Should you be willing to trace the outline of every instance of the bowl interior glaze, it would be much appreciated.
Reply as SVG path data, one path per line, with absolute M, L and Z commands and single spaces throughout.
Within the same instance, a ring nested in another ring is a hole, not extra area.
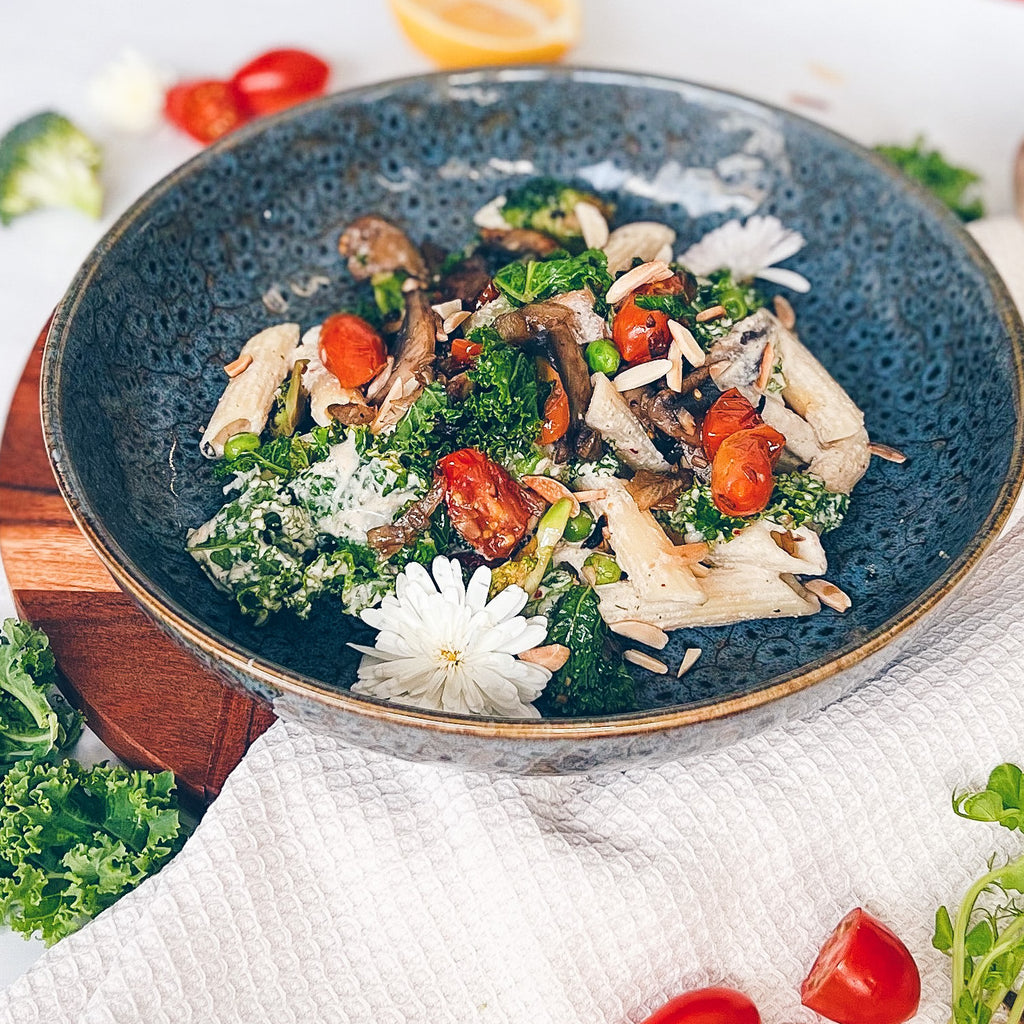
M 667 714 L 700 708 L 711 718 L 723 701 L 772 693 L 782 682 L 806 680 L 882 645 L 963 575 L 1013 504 L 1020 477 L 1021 324 L 993 270 L 951 215 L 871 153 L 800 118 L 733 95 L 672 81 L 620 73 L 562 69 L 516 69 L 421 77 L 339 94 L 242 130 L 201 154 L 150 191 L 119 222 L 83 267 L 57 313 L 45 356 L 43 402 L 48 448 L 71 508 L 116 574 L 171 633 L 202 635 L 207 649 L 264 666 L 255 690 L 273 697 L 276 677 L 316 701 L 353 680 L 357 657 L 344 642 L 366 638 L 366 628 L 323 605 L 305 622 L 283 614 L 266 627 L 254 628 L 209 584 L 183 548 L 185 532 L 210 517 L 222 497 L 196 442 L 225 382 L 222 368 L 257 329 L 286 318 L 310 327 L 357 294 L 335 246 L 341 230 L 354 216 L 375 210 L 399 222 L 414 239 L 452 249 L 472 235 L 472 212 L 519 178 L 538 173 L 583 179 L 615 197 L 619 222 L 640 218 L 666 221 L 678 231 L 677 252 L 726 219 L 772 213 L 807 238 L 806 248 L 788 263 L 813 282 L 809 295 L 792 297 L 802 337 L 864 410 L 870 435 L 907 453 L 905 466 L 875 459 L 855 493 L 845 525 L 826 537 L 830 578 L 854 598 L 850 612 L 679 632 L 667 648 L 668 676 L 639 672 L 642 711 Z M 673 672 L 685 647 L 700 646 L 705 655 L 682 680 Z M 284 313 L 269 313 L 265 297 L 275 294 L 288 305 Z

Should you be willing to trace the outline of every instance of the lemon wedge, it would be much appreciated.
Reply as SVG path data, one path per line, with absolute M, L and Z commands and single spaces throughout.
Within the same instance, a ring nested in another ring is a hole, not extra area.
M 419 50 L 443 68 L 450 68 L 489 64 L 554 61 L 561 57 L 579 39 L 582 14 L 580 0 L 391 0 L 391 6 L 405 34 Z

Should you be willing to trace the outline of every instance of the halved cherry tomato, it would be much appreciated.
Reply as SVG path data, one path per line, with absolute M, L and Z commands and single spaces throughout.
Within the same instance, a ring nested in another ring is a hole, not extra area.
M 612 327 L 613 341 L 625 360 L 630 363 L 640 363 L 664 356 L 671 342 L 671 335 L 668 325 L 669 317 L 661 311 L 643 309 L 636 305 L 634 295 L 629 295 L 615 312 Z
M 466 448 L 451 453 L 438 462 L 438 469 L 444 477 L 448 512 L 453 526 L 474 549 L 488 559 L 507 558 L 525 534 L 531 514 L 519 485 L 503 468 L 476 449 Z
M 483 351 L 483 346 L 478 343 L 470 341 L 464 338 L 454 338 L 451 343 L 451 355 L 452 359 L 461 364 L 468 365 L 474 363 Z
M 856 908 L 844 917 L 825 943 L 801 987 L 801 1000 L 804 1005 L 839 1024 L 902 1024 L 915 1014 L 919 1005 L 921 988 L 919 971 L 912 956 L 904 944 L 888 927 L 861 908 Z
M 319 354 L 324 366 L 335 376 L 343 387 L 354 388 L 367 383 L 384 367 L 387 359 L 386 347 L 380 335 L 368 322 L 351 313 L 340 313 L 328 317 L 322 324 L 319 340 Z
M 767 506 L 774 488 L 773 463 L 781 446 L 776 439 L 785 439 L 770 427 L 763 427 L 739 431 L 725 438 L 720 444 L 712 464 L 711 479 L 711 494 L 716 507 L 729 516 L 744 517 L 761 512 Z
M 538 379 L 544 382 L 551 382 L 552 388 L 546 400 L 543 413 L 544 417 L 539 438 L 540 444 L 551 444 L 560 439 L 568 430 L 570 419 L 570 410 L 568 398 L 559 375 L 547 360 L 539 357 L 536 361 Z
M 738 431 L 761 425 L 763 421 L 750 402 L 735 388 L 731 388 L 720 395 L 705 415 L 701 428 L 701 442 L 708 459 L 714 459 L 720 444 L 725 438 Z
M 647 1019 L 643 1024 L 760 1024 L 761 1019 L 755 1004 L 744 994 L 730 988 L 714 987 L 688 992 L 672 999 Z
M 267 51 L 257 56 L 237 70 L 231 79 L 231 84 L 241 98 L 242 104 L 250 115 L 260 115 L 278 111 L 323 93 L 330 73 L 329 65 L 318 57 L 303 50 L 286 48 Z
M 209 143 L 242 125 L 247 119 L 240 96 L 230 82 L 209 79 L 183 82 L 170 88 L 165 97 L 165 113 L 170 121 L 201 143 Z

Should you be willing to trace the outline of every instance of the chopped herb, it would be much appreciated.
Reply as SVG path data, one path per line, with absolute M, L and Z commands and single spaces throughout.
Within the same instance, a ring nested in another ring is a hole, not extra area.
M 969 194 L 973 186 L 981 180 L 978 174 L 968 169 L 951 164 L 936 150 L 926 150 L 923 138 L 918 137 L 911 146 L 877 145 L 874 150 L 894 163 L 907 175 L 916 180 L 930 190 L 962 220 L 966 222 L 981 218 L 985 212 L 982 200 Z
M 333 444 L 339 443 L 345 436 L 344 428 L 339 423 L 326 427 L 317 426 L 308 435 L 272 438 L 254 450 L 243 451 L 233 457 L 220 460 L 212 469 L 217 479 L 226 479 L 237 474 L 243 474 L 258 469 L 285 479 L 290 479 L 314 463 L 327 457 Z

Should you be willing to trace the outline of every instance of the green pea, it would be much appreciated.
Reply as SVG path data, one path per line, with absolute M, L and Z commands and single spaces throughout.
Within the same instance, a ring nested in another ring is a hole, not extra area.
M 243 432 L 231 436 L 224 444 L 223 454 L 226 459 L 233 459 L 246 452 L 256 451 L 260 446 L 260 439 L 257 434 L 250 432 Z
M 595 551 L 585 560 L 584 566 L 593 570 L 596 585 L 604 585 L 617 582 L 622 577 L 622 572 L 616 561 L 611 557 Z
M 747 315 L 748 309 L 745 299 L 742 293 L 739 289 L 732 289 L 725 292 L 720 296 L 719 301 L 726 311 L 726 315 L 732 320 L 736 321 L 742 319 Z
M 583 509 L 579 514 L 569 519 L 563 533 L 564 539 L 571 542 L 582 541 L 589 537 L 593 529 L 595 520 L 587 510 Z
M 597 340 L 588 344 L 585 351 L 587 362 L 592 372 L 599 372 L 612 375 L 619 367 L 621 360 L 620 353 L 613 343 L 606 340 Z

